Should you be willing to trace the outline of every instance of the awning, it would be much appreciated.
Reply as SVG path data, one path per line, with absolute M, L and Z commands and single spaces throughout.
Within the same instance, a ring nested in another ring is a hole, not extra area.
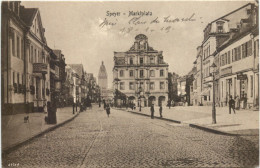
M 206 89 L 202 91 L 200 95 L 203 96 L 210 96 L 210 88 L 206 88 Z
M 115 98 L 124 99 L 128 98 L 127 97 L 125 94 L 117 89 L 116 89 L 114 94 L 115 96 Z

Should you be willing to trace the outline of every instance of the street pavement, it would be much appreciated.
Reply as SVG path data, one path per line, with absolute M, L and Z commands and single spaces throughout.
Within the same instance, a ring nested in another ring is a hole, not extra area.
M 3 167 L 7 167 L 11 165 L 19 165 L 19 167 L 40 167 L 53 168 L 58 167 L 62 168 L 67 167 L 128 167 L 223 167 L 252 167 L 258 165 L 259 159 L 259 153 L 258 136 L 227 136 L 210 133 L 189 127 L 185 124 L 175 124 L 170 122 L 132 114 L 126 111 L 111 109 L 111 115 L 107 117 L 106 112 L 101 108 L 94 106 L 92 110 L 87 110 L 70 122 L 33 140 L 29 143 L 7 154 L 2 157 Z
M 244 135 L 259 135 L 259 111 L 247 110 L 236 110 L 236 114 L 233 113 L 229 114 L 228 107 L 216 107 L 216 116 L 217 124 L 212 124 L 212 106 L 177 106 L 169 108 L 167 107 L 163 107 L 163 118 L 171 119 L 176 121 L 180 121 L 182 123 L 197 125 L 206 128 L 219 131 L 224 133 Z M 146 107 L 142 109 L 140 113 L 139 108 L 132 110 L 128 107 L 127 111 L 131 111 L 143 114 L 150 115 L 150 107 Z M 159 117 L 159 107 L 155 105 L 155 116 Z
M 67 107 L 63 108 L 58 108 L 56 114 L 57 120 L 57 124 L 46 124 L 44 117 L 47 116 L 47 113 L 40 112 L 24 114 L 8 115 L 3 115 L 1 116 L 2 132 L 2 145 L 1 143 L 2 150 L 9 150 L 9 149 L 26 141 L 29 139 L 34 137 L 41 133 L 58 125 L 65 122 L 70 119 L 74 117 L 77 113 L 77 111 L 74 115 L 72 112 L 72 107 Z M 28 122 L 24 122 L 24 118 L 25 116 L 29 116 L 29 120 Z

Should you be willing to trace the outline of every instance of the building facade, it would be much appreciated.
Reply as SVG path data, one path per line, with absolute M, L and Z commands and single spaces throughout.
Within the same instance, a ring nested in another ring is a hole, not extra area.
M 114 62 L 113 75 L 114 83 L 113 81 L 114 89 L 119 91 L 126 95 L 127 101 L 131 101 L 142 106 L 149 106 L 153 103 L 157 105 L 161 104 L 166 105 L 168 100 L 168 64 L 164 62 L 162 51 L 158 51 L 149 46 L 148 39 L 144 34 L 140 34 L 135 37 L 135 41 L 133 46 L 128 51 L 124 52 L 114 52 Z
M 36 111 L 42 111 L 46 110 L 47 101 L 50 101 L 50 69 L 49 65 L 50 57 L 49 53 L 50 53 L 44 34 L 45 29 L 43 28 L 39 10 L 36 8 L 25 8 L 17 1 L 2 2 L 2 46 L 1 50 L 2 54 L 2 97 L 3 113 L 13 114 Z
M 219 49 L 223 50 L 223 45 L 227 45 L 225 44 L 232 39 L 234 35 L 240 32 L 245 32 L 245 30 L 254 25 L 256 25 L 257 21 L 258 14 L 256 8 L 256 4 L 249 3 L 217 19 L 208 24 L 204 30 L 204 39 L 201 46 L 202 54 L 202 58 L 199 62 L 197 58 L 195 62 L 197 68 L 200 67 L 201 69 L 201 75 L 195 75 L 195 82 L 201 81 L 201 87 L 202 105 L 212 105 L 213 89 L 213 78 L 212 71 L 214 71 L 212 68 L 213 62 L 217 62 L 215 56 L 224 58 L 227 57 L 227 61 L 232 59 L 234 52 L 238 52 L 238 55 L 242 53 L 242 46 L 240 49 L 230 50 L 230 52 L 227 52 L 227 56 L 219 56 Z M 216 81 L 214 81 L 216 85 L 214 93 L 215 92 L 218 97 L 215 98 L 220 102 L 218 103 L 225 106 L 228 101 L 228 97 L 231 93 L 230 89 L 224 89 L 228 88 L 234 87 L 234 83 L 229 82 L 229 86 L 226 86 L 226 82 L 221 81 L 219 77 L 220 73 L 230 73 L 231 69 L 224 70 L 220 69 L 218 64 L 216 71 Z M 223 97 L 220 95 L 222 87 L 222 82 L 223 82 Z M 237 39 L 242 42 L 243 44 L 243 39 Z M 243 45 L 244 48 L 247 44 Z M 246 50 L 243 48 L 243 52 Z M 202 80 L 198 79 L 201 78 Z

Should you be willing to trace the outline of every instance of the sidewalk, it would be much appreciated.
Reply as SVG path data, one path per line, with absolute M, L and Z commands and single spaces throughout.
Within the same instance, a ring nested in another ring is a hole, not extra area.
M 259 111 L 247 110 L 237 110 L 235 114 L 229 114 L 228 107 L 216 107 L 216 117 L 217 123 L 212 125 L 212 106 L 190 106 L 186 107 L 180 106 L 172 107 L 170 109 L 167 107 L 163 107 L 163 118 L 174 120 L 181 123 L 188 124 L 192 127 L 195 127 L 216 133 L 220 133 L 232 135 L 259 135 Z M 138 108 L 132 112 L 138 113 L 145 114 L 150 116 L 150 108 L 144 107 L 140 113 Z M 155 106 L 155 116 L 159 118 L 159 107 Z M 127 111 L 133 111 L 129 107 Z
M 72 107 L 67 107 L 63 108 L 58 108 L 56 114 L 57 120 L 57 124 L 46 124 L 44 119 L 47 114 L 48 113 L 32 113 L 24 114 L 10 115 L 6 115 L 2 116 L 2 152 L 10 149 L 32 138 L 45 132 L 47 132 L 63 124 L 77 116 L 80 113 L 76 112 L 73 115 L 72 111 Z M 29 122 L 25 123 L 24 122 L 24 118 L 25 116 L 29 116 Z

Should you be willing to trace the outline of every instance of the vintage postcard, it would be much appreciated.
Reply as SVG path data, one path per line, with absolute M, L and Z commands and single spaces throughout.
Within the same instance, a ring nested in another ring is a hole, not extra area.
M 155 167 L 259 167 L 259 1 L 185 1 L 178 1 L 1 1 L 1 130 L 2 167 L 41 168 L 55 168 L 124 167 L 128 168 Z

